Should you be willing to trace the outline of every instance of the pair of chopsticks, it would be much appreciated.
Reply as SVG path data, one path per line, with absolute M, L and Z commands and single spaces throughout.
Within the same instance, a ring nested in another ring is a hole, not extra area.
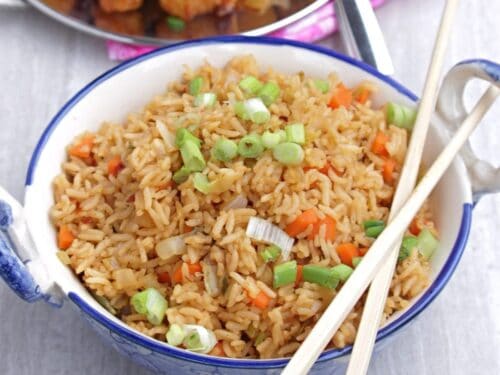
M 365 255 L 363 260 L 330 304 L 284 370 L 282 374 L 306 374 L 373 279 L 367 299 L 347 373 L 351 375 L 365 374 L 368 367 L 373 347 L 396 262 L 403 233 L 479 122 L 500 93 L 499 89 L 492 86 L 486 91 L 448 144 L 414 190 L 431 115 L 435 106 L 440 73 L 446 46 L 458 0 L 448 0 L 445 7 L 434 47 L 433 54 L 404 166 L 392 205 L 389 224 L 372 245 L 369 252 Z

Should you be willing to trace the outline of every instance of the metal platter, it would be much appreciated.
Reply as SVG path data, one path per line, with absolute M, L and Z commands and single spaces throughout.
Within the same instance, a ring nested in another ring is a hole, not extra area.
M 163 11 L 159 4 L 158 0 L 145 0 L 141 7 L 137 10 L 120 13 L 106 13 L 100 8 L 98 0 L 25 0 L 30 4 L 47 15 L 69 26 L 87 33 L 103 38 L 122 42 L 149 45 L 163 45 L 190 39 L 221 35 L 235 34 L 255 36 L 268 34 L 303 18 L 326 4 L 330 0 L 288 0 L 288 6 L 273 6 L 263 13 L 247 10 L 237 10 L 223 16 L 218 16 L 213 14 L 201 15 L 188 22 L 182 31 L 174 31 L 169 28 L 166 21 L 168 14 Z

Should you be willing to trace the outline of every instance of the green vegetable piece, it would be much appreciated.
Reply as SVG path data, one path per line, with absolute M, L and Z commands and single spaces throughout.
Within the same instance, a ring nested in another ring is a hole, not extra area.
M 213 107 L 215 104 L 217 100 L 217 96 L 213 93 L 202 93 L 195 96 L 194 105 L 197 107 Z
M 184 330 L 181 325 L 175 324 L 171 324 L 168 331 L 166 334 L 166 338 L 168 343 L 173 346 L 177 346 L 181 345 L 185 338 L 185 334 Z
M 264 146 L 261 139 L 259 135 L 255 134 L 250 134 L 245 136 L 239 141 L 238 146 L 238 152 L 242 157 L 249 158 L 256 158 L 261 155 L 264 151 Z
M 204 77 L 198 76 L 191 80 L 188 87 L 189 93 L 190 95 L 195 96 L 199 94 L 203 86 L 204 81 L 203 78 Z
M 287 142 L 297 143 L 298 144 L 303 145 L 305 142 L 305 128 L 303 124 L 299 123 L 295 124 L 289 125 L 285 127 L 286 137 Z
M 279 143 L 287 142 L 286 141 L 286 134 L 285 130 L 281 129 L 276 132 L 280 137 L 280 141 Z
M 353 268 L 350 267 L 344 264 L 340 264 L 335 266 L 331 269 L 336 274 L 341 282 L 344 282 L 349 278 L 353 271 Z
M 238 152 L 238 148 L 237 144 L 233 141 L 225 138 L 219 138 L 216 142 L 212 151 L 212 154 L 214 158 L 220 161 L 228 162 L 237 156 Z
M 176 32 L 179 32 L 184 30 L 186 25 L 184 20 L 174 16 L 169 16 L 166 18 L 166 22 L 169 29 Z
M 354 257 L 353 256 L 352 263 L 355 269 L 356 267 L 357 269 L 357 267 L 360 263 L 362 261 L 363 257 Z
M 281 134 L 277 132 L 273 133 L 269 131 L 265 131 L 262 135 L 262 140 L 263 144 L 266 149 L 271 149 L 273 148 L 280 143 L 281 143 Z
M 237 116 L 238 117 L 243 120 L 249 120 L 250 118 L 245 106 L 244 102 L 238 101 L 240 102 L 236 102 L 233 106 L 233 109 L 235 113 Z
M 297 264 L 294 260 L 290 261 L 274 266 L 273 284 L 274 288 L 278 288 L 295 282 L 297 274 Z
M 198 145 L 194 141 L 190 140 L 186 140 L 183 145 L 180 149 L 181 155 L 184 165 L 189 171 L 193 172 L 197 172 L 201 171 L 205 168 L 206 164 L 200 149 Z
M 280 89 L 278 85 L 272 82 L 268 82 L 259 90 L 258 95 L 262 100 L 266 106 L 270 105 L 279 97 L 280 93 Z
M 398 261 L 402 261 L 407 258 L 411 254 L 411 250 L 418 246 L 418 241 L 416 237 L 412 236 L 405 236 L 402 241 L 398 258 Z
M 273 245 L 267 247 L 260 252 L 260 255 L 264 261 L 266 263 L 274 261 L 279 257 L 281 253 L 281 249 L 277 246 Z
M 330 86 L 329 82 L 325 80 L 320 80 L 318 79 L 314 81 L 315 86 L 320 92 L 324 94 L 328 92 L 330 88 Z
M 198 148 L 201 147 L 201 140 L 195 136 L 188 130 L 184 128 L 178 128 L 176 132 L 175 143 L 177 147 L 181 148 L 187 140 L 190 140 L 196 144 Z
M 135 294 L 131 299 L 131 303 L 136 311 L 140 314 L 146 315 L 149 322 L 154 325 L 160 325 L 164 318 L 166 310 L 168 306 L 167 300 L 164 298 L 160 292 L 153 288 L 149 288 L 141 292 Z
M 210 194 L 211 192 L 212 187 L 211 183 L 208 179 L 207 176 L 201 173 L 195 173 L 193 176 L 193 184 L 196 190 L 197 190 L 205 194 Z
M 257 94 L 262 87 L 263 87 L 263 83 L 253 76 L 247 76 L 239 82 L 239 86 L 244 92 L 248 94 L 253 95 Z
M 303 162 L 304 158 L 304 152 L 300 145 L 295 143 L 287 142 L 278 144 L 278 145 L 274 147 L 273 151 L 273 155 L 275 159 L 284 164 L 288 166 L 295 166 L 299 165 Z
M 403 105 L 397 104 L 393 102 L 389 102 L 386 106 L 386 116 L 387 122 L 395 125 L 396 126 L 410 130 L 412 129 L 416 118 L 417 113 L 416 109 L 411 108 Z
M 199 333 L 196 331 L 194 331 L 190 333 L 185 338 L 183 342 L 187 349 L 198 349 L 202 347 L 202 344 Z
M 365 228 L 365 233 L 367 237 L 373 238 L 377 238 L 382 232 L 385 228 L 385 225 L 380 225 L 378 226 L 373 226 L 366 229 Z
M 186 166 L 183 166 L 175 172 L 172 178 L 177 184 L 180 184 L 184 182 L 188 179 L 191 172 Z
M 430 259 L 433 254 L 439 245 L 439 241 L 434 236 L 429 229 L 425 228 L 421 230 L 421 231 L 417 237 L 418 244 L 417 245 L 419 252 L 423 255 L 425 259 Z
M 372 227 L 384 226 L 385 224 L 385 222 L 381 220 L 367 220 L 363 222 L 363 226 L 365 230 Z
M 257 346 L 261 344 L 267 337 L 267 334 L 263 332 L 260 332 L 257 336 L 255 340 L 255 346 Z
M 338 284 L 340 279 L 338 273 L 331 268 L 326 267 L 317 265 L 305 265 L 302 270 L 303 280 L 309 282 L 317 284 L 323 286 L 327 288 L 332 289 L 336 288 Z

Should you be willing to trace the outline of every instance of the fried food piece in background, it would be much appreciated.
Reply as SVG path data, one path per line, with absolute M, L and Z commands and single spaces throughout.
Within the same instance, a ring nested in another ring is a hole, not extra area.
M 58 11 L 66 14 L 71 12 L 74 8 L 76 3 L 76 0 L 43 0 L 44 3 L 50 7 Z
M 181 18 L 187 21 L 190 20 L 199 15 L 214 12 L 217 8 L 221 7 L 225 13 L 229 10 L 232 10 L 236 4 L 237 0 L 159 0 L 161 6 L 167 13 Z
M 133 35 L 144 35 L 144 25 L 143 16 L 140 12 L 136 11 L 121 13 L 107 13 L 102 11 L 99 7 L 95 7 L 93 10 L 94 21 L 97 27 L 113 32 L 122 34 Z
M 104 12 L 110 13 L 117 12 L 125 12 L 138 9 L 142 6 L 144 0 L 99 0 L 99 4 L 101 8 Z

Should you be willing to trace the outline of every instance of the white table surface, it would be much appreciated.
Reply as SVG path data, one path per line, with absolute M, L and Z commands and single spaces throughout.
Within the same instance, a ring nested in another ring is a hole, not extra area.
M 375 375 L 410 374 L 500 374 L 500 250 L 498 241 L 500 221 L 500 195 L 485 197 L 474 210 L 473 227 L 468 246 L 455 274 L 445 289 L 420 318 L 373 360 L 369 373 Z M 69 29 L 30 9 L 5 9 L 0 9 L 0 183 L 18 199 L 22 199 L 25 173 L 33 147 L 45 126 L 61 105 L 84 84 L 115 64 L 107 59 L 103 41 Z M 0 375 L 112 374 L 150 374 L 105 345 L 68 304 L 58 310 L 41 303 L 27 304 L 17 297 L 0 281 Z M 377 13 L 396 67 L 395 77 L 416 93 L 421 91 L 443 0 L 392 0 Z M 446 59 L 446 69 L 464 58 L 479 57 L 500 61 L 500 0 L 464 0 L 460 7 Z M 480 155 L 499 164 L 500 128 L 497 123 L 500 113 L 498 101 L 496 110 L 487 117 L 472 139 Z M 337 36 L 321 43 L 326 46 L 342 50 Z

